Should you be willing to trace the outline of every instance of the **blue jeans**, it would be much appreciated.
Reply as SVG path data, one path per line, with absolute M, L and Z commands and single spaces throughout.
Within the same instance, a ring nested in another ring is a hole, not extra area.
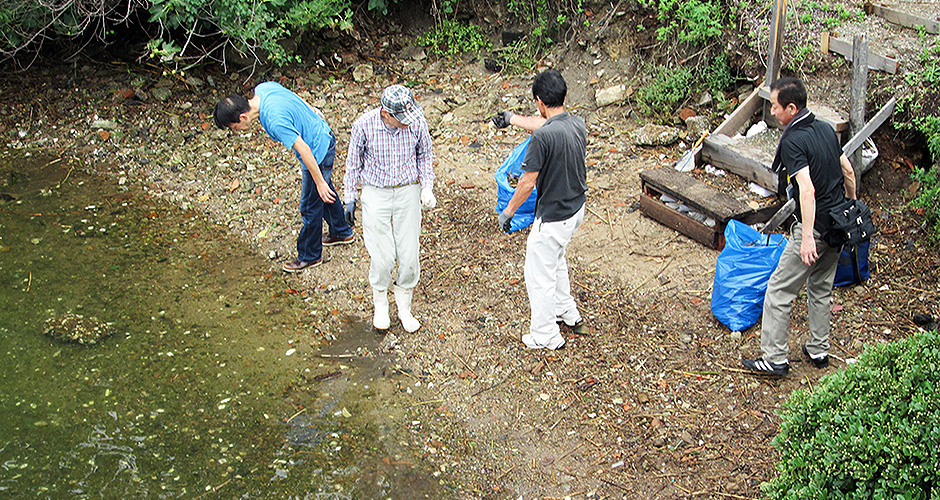
M 313 179 L 308 169 L 303 168 L 302 177 L 302 190 L 300 202 L 300 212 L 303 225 L 298 236 L 297 243 L 298 260 L 305 262 L 316 262 L 322 258 L 322 232 L 323 220 L 327 222 L 330 236 L 345 238 L 353 235 L 353 229 L 346 223 L 343 204 L 331 181 L 331 177 L 335 152 L 335 142 L 331 147 L 319 168 L 330 189 L 334 191 L 336 198 L 333 203 L 324 203 L 320 197 Z

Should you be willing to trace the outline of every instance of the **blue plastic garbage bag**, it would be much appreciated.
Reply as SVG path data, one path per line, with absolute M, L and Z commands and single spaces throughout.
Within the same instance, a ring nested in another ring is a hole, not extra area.
M 713 315 L 722 323 L 733 331 L 740 331 L 754 324 L 761 317 L 763 301 L 770 276 L 775 269 L 786 245 L 786 238 L 782 235 L 766 235 L 741 222 L 731 219 L 724 231 L 725 245 L 717 260 L 712 295 L 711 307 Z
M 506 208 L 516 189 L 509 184 L 508 176 L 520 177 L 524 173 L 521 167 L 531 136 L 514 148 L 510 154 L 497 171 L 495 177 L 498 186 L 496 212 L 501 213 Z M 529 226 L 534 220 L 534 214 L 537 196 L 535 187 L 525 202 L 517 209 L 512 220 L 510 232 L 514 232 Z

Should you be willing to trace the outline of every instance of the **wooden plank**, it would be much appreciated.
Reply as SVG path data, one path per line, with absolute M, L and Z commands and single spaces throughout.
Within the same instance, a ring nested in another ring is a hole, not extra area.
M 713 134 L 721 134 L 730 137 L 735 135 L 744 126 L 748 124 L 753 116 L 761 107 L 763 103 L 760 94 L 761 86 L 758 86 L 745 100 L 741 102 L 735 111 L 721 124 L 714 130 Z
M 670 168 L 659 168 L 640 172 L 642 183 L 685 204 L 695 211 L 721 222 L 752 211 L 746 204 L 700 181 L 689 175 Z
M 821 49 L 824 53 L 833 52 L 839 54 L 851 62 L 853 49 L 851 42 L 833 37 L 828 32 L 824 32 L 821 36 L 822 40 L 827 40 L 827 43 L 821 43 Z M 890 58 L 875 54 L 869 54 L 867 68 L 875 70 L 884 71 L 894 75 L 897 72 L 898 66 L 898 61 Z M 822 50 L 825 44 L 826 49 Z
M 767 222 L 783 205 L 787 201 L 778 199 L 773 203 L 765 207 L 752 211 L 748 213 L 733 217 L 735 219 L 750 225 Z
M 773 192 L 777 192 L 777 176 L 770 170 L 770 166 L 752 158 L 743 155 L 727 147 L 732 141 L 727 136 L 714 134 L 705 139 L 702 152 L 703 160 L 718 168 L 728 170 Z
M 855 133 L 863 128 L 865 123 L 865 105 L 867 93 L 868 69 L 867 62 L 869 55 L 869 42 L 863 34 L 858 34 L 853 37 L 852 67 L 850 91 L 850 130 Z M 853 165 L 862 165 L 862 158 L 861 149 L 859 149 L 849 157 Z M 857 190 L 861 189 L 861 168 L 855 172 Z
M 864 127 L 857 132 L 843 147 L 843 151 L 847 157 L 851 157 L 860 148 L 867 138 L 885 122 L 889 117 L 893 115 L 896 103 L 896 98 L 892 98 L 879 112 L 866 123 Z M 860 165 L 853 165 L 857 171 L 865 172 Z
M 767 68 L 764 81 L 769 84 L 775 81 L 780 75 L 780 70 L 782 63 L 782 48 L 784 41 L 787 0 L 774 0 L 772 7 L 767 63 Z
M 782 47 L 785 42 L 785 27 L 787 10 L 786 7 L 787 0 L 774 0 L 772 7 L 772 12 L 769 39 L 769 51 L 767 61 L 767 67 L 764 81 L 769 85 L 780 77 L 780 70 L 782 62 Z M 779 128 L 779 124 L 770 111 L 771 105 L 769 101 L 762 101 L 763 113 L 763 120 L 770 125 Z
M 720 249 L 723 245 L 723 227 L 719 229 L 718 222 L 715 227 L 707 226 L 677 211 L 670 208 L 658 200 L 643 192 L 640 196 L 640 209 L 642 213 L 666 226 L 675 230 L 712 249 Z
M 910 28 L 915 28 L 922 25 L 925 28 L 927 33 L 934 34 L 940 34 L 940 24 L 936 21 L 923 18 L 893 9 L 883 5 L 877 5 L 867 1 L 863 8 L 868 15 L 875 15 L 895 24 Z

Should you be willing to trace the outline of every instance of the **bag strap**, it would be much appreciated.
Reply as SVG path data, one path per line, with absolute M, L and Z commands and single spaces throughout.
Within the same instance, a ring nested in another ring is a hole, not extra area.
M 851 256 L 853 272 L 854 282 L 856 284 L 861 284 L 862 280 L 861 278 L 859 265 L 858 260 L 858 256 L 857 247 L 853 246 L 848 250 Z

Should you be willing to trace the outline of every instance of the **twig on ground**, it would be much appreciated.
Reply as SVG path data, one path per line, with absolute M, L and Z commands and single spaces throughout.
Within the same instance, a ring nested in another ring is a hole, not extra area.
M 287 424 L 288 423 L 296 417 L 305 412 L 306 410 L 306 408 L 302 408 L 302 409 L 298 411 L 286 420 Z

